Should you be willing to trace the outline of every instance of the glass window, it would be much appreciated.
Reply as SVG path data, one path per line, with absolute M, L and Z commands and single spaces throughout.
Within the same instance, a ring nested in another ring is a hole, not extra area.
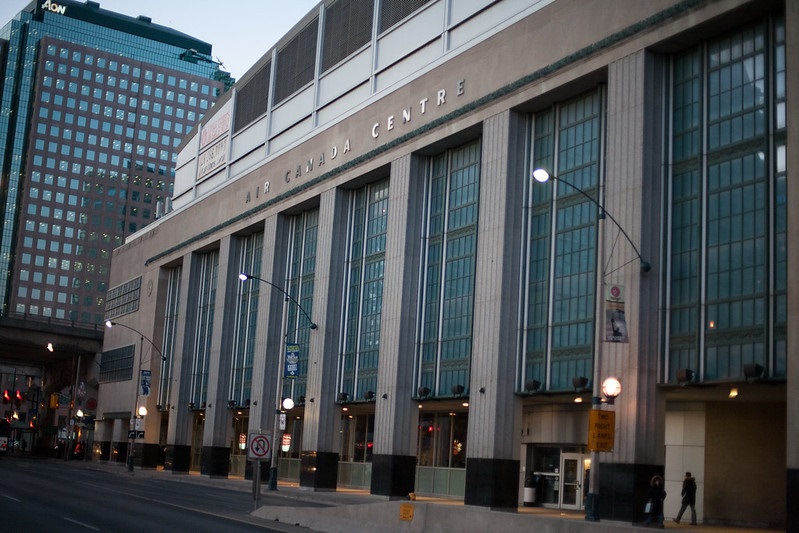
M 670 178 L 670 220 L 669 257 L 671 273 L 668 363 L 668 380 L 675 381 L 678 368 L 694 369 L 697 381 L 741 378 L 744 364 L 755 363 L 764 366 L 769 376 L 785 376 L 786 283 L 785 228 L 785 170 L 775 163 L 784 134 L 780 129 L 780 77 L 785 67 L 780 35 L 784 33 L 784 18 L 761 20 L 745 28 L 672 57 L 674 75 L 671 90 L 672 158 L 675 163 Z

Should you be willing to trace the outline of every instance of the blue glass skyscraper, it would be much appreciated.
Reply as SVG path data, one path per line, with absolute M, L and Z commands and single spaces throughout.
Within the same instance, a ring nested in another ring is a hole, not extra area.
M 175 149 L 232 81 L 211 58 L 211 45 L 187 35 L 153 23 L 149 17 L 129 17 L 100 8 L 99 2 L 41 1 L 32 2 L 0 30 L 0 211 L 3 223 L 0 238 L 0 304 L 3 313 L 92 324 L 101 323 L 105 306 L 108 271 L 112 249 L 168 208 L 174 180 Z

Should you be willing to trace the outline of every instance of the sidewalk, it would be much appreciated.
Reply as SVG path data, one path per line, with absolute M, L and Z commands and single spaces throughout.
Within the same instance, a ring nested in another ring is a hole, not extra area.
M 545 533 L 598 533 L 616 531 L 640 532 L 654 530 L 640 525 L 614 521 L 586 522 L 584 513 L 539 507 L 519 507 L 517 513 L 494 511 L 484 508 L 464 505 L 462 501 L 443 498 L 418 496 L 415 501 L 393 500 L 371 495 L 366 490 L 340 489 L 333 491 L 313 491 L 299 487 L 296 483 L 280 483 L 277 491 L 269 491 L 265 485 L 261 485 L 261 495 L 280 499 L 281 505 L 263 503 L 250 515 L 268 522 L 304 526 L 312 531 L 336 533 L 371 533 L 375 531 L 382 533 L 409 532 L 434 533 L 499 531 L 503 533 L 530 531 Z M 253 482 L 242 477 L 212 478 L 195 473 L 175 474 L 167 471 L 137 468 L 132 474 L 123 463 L 70 461 L 65 464 L 113 472 L 128 476 L 167 477 L 175 481 L 221 487 L 252 494 Z M 772 533 L 776 530 L 726 527 L 705 525 L 692 526 L 684 522 L 679 525 L 668 519 L 664 530 L 679 531 L 695 531 L 701 533 Z M 311 502 L 326 506 L 311 508 L 295 504 L 300 501 Z

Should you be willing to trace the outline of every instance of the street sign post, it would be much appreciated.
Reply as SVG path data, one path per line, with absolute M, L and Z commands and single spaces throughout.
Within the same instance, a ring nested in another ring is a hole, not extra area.
M 259 430 L 249 433 L 248 452 L 248 458 L 254 460 L 253 483 L 253 491 L 254 509 L 257 509 L 258 503 L 260 499 L 260 484 L 261 460 L 268 457 L 272 448 L 271 441 L 271 435 L 267 434 L 261 434 Z

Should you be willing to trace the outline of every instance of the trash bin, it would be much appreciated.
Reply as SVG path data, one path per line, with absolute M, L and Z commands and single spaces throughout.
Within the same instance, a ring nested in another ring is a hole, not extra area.
M 537 505 L 537 481 L 538 476 L 528 475 L 525 480 L 524 486 L 524 490 L 523 501 L 524 506 L 533 506 Z

